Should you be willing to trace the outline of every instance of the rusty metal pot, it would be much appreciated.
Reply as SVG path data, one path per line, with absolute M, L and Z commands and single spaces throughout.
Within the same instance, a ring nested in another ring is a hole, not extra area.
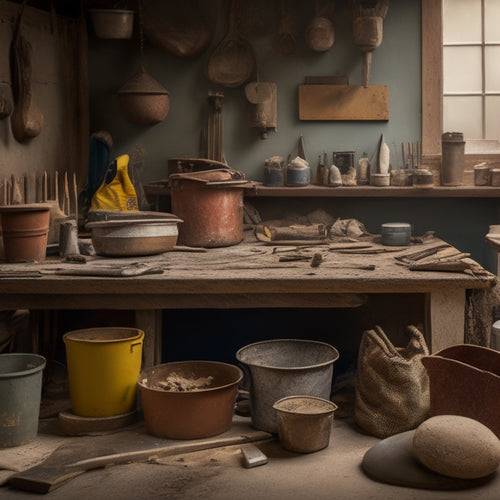
M 231 172 L 218 170 L 195 172 L 188 174 L 172 174 L 169 179 L 171 191 L 172 212 L 184 221 L 179 227 L 179 233 L 178 244 L 197 247 L 221 247 L 234 245 L 240 243 L 243 238 L 243 195 L 245 186 L 249 184 L 245 179 L 231 179 Z
M 164 120 L 168 113 L 170 104 L 168 91 L 142 68 L 138 72 L 117 91 L 120 109 L 128 121 L 137 124 L 155 124 Z

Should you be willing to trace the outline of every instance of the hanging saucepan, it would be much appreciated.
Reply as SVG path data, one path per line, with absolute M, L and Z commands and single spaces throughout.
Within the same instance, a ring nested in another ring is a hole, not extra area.
M 231 0 L 229 16 L 229 24 L 227 33 L 223 39 L 211 54 L 208 61 L 207 72 L 208 78 L 214 83 L 227 87 L 238 87 L 250 78 L 253 74 L 256 66 L 255 55 L 252 47 L 249 42 L 238 33 L 237 21 L 238 0 Z
M 120 88 L 117 92 L 120 109 L 128 121 L 137 124 L 155 124 L 164 120 L 168 113 L 170 104 L 168 91 L 142 68 L 138 73 L 137 73 Z
M 184 0 L 180 3 L 176 0 L 143 0 L 143 13 L 144 33 L 153 44 L 177 57 L 195 57 L 202 53 L 208 46 L 213 38 L 217 9 L 213 8 L 212 2 L 204 0 Z

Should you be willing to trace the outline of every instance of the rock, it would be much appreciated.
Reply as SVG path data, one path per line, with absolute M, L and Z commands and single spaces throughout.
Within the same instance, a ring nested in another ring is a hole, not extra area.
M 455 478 L 470 479 L 484 477 L 494 472 L 500 464 L 500 441 L 488 427 L 471 418 L 454 415 L 438 415 L 430 418 L 419 425 L 415 432 L 413 443 L 413 451 L 417 459 L 424 465 L 434 472 Z

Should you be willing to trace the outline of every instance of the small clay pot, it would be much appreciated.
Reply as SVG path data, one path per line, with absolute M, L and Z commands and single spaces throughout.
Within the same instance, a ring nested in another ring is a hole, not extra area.
M 39 262 L 45 260 L 49 228 L 50 212 L 50 205 L 45 203 L 35 203 L 33 204 L 25 204 L 5 206 L 0 206 L 0 216 L 5 257 L 8 262 L 29 262 L 34 261 Z

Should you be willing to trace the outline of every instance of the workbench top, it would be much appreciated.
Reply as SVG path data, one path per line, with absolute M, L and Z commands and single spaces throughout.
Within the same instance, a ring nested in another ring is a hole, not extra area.
M 374 242 L 362 249 L 357 243 L 293 247 L 254 241 L 243 242 L 235 246 L 194 251 L 177 250 L 153 256 L 127 258 L 89 257 L 86 263 L 68 263 L 57 257 L 48 257 L 43 263 L 0 263 L 0 308 L 10 294 L 45 294 L 93 295 L 116 294 L 164 295 L 185 294 L 189 295 L 212 294 L 307 293 L 312 294 L 425 292 L 431 289 L 450 288 L 486 288 L 496 283 L 496 277 L 474 262 L 474 272 L 413 271 L 396 259 L 407 254 L 445 244 L 442 240 L 435 238 L 428 243 L 411 245 L 407 247 L 385 247 Z M 155 273 L 132 276 L 101 276 L 92 274 L 116 273 L 123 269 L 135 269 L 146 268 Z M 312 267 L 310 260 L 314 254 L 321 254 L 322 260 L 318 267 Z M 304 255 L 304 260 L 280 261 L 285 255 Z

